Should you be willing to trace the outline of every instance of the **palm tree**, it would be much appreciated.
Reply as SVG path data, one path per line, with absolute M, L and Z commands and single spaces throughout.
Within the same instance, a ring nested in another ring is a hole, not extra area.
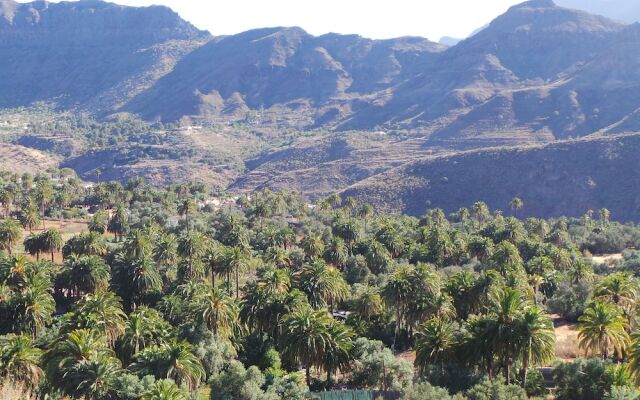
M 24 247 L 26 252 L 30 254 L 31 256 L 35 256 L 37 261 L 41 260 L 40 259 L 40 255 L 43 251 L 43 234 L 31 234 L 25 238 L 23 242 Z
M 122 367 L 119 360 L 114 357 L 102 355 L 70 366 L 64 374 L 65 385 L 67 389 L 68 394 L 88 400 L 100 400 L 116 398 L 116 381 L 122 373 Z
M 123 335 L 118 340 L 118 353 L 124 362 L 128 364 L 133 357 L 138 353 L 148 347 L 162 344 L 168 342 L 170 336 L 173 330 L 173 328 L 162 316 L 158 311 L 145 306 L 141 306 L 135 310 L 129 315 Z
M 297 279 L 297 285 L 307 296 L 312 307 L 317 309 L 322 308 L 329 304 L 331 308 L 337 303 L 342 301 L 348 296 L 349 290 L 348 285 L 338 270 L 334 267 L 328 266 L 323 260 L 317 260 L 312 263 L 304 265 Z
M 633 307 L 636 303 L 638 296 L 638 285 L 632 277 L 624 273 L 613 273 L 602 280 L 597 286 L 594 291 L 594 296 L 608 302 L 620 307 Z
M 109 343 L 113 343 L 123 334 L 125 327 L 126 315 L 123 310 L 122 306 L 121 299 L 110 292 L 102 291 L 97 291 L 96 293 L 85 295 L 77 304 L 69 315 L 68 322 L 69 326 L 79 329 L 87 329 L 94 330 L 102 335 Z
M 20 217 L 20 222 L 24 229 L 29 229 L 30 233 L 32 233 L 34 228 L 38 226 L 40 222 L 40 217 L 38 211 L 32 207 L 28 207 L 22 211 Z
M 77 298 L 85 294 L 92 293 L 108 287 L 111 274 L 108 267 L 102 258 L 95 256 L 82 256 L 72 255 L 64 261 L 64 269 L 58 280 L 60 286 L 68 290 L 70 295 Z
M 102 210 L 99 210 L 94 214 L 88 227 L 89 231 L 97 233 L 103 235 L 106 231 L 108 226 L 109 220 L 107 213 Z
M 196 210 L 196 205 L 192 198 L 186 198 L 181 200 L 177 208 L 178 213 L 180 216 L 184 216 L 186 226 L 188 232 L 190 229 L 190 222 L 189 218 L 191 214 L 193 214 Z
M 116 260 L 112 269 L 113 277 L 112 281 L 115 290 L 123 299 L 127 310 L 136 305 L 142 303 L 145 296 L 151 293 L 162 290 L 162 279 L 158 270 L 154 262 L 147 258 L 132 259 L 126 258 Z
M 503 272 L 506 266 L 517 266 L 522 264 L 522 260 L 517 247 L 511 243 L 507 241 L 503 241 L 497 245 L 493 254 L 491 261 Z
M 353 359 L 353 352 L 354 344 L 353 339 L 354 333 L 346 325 L 335 320 L 332 320 L 328 327 L 329 341 L 326 346 L 322 363 L 323 368 L 327 371 L 327 383 L 331 383 L 332 379 L 332 373 L 338 369 L 343 370 L 348 367 Z
M 45 252 L 50 252 L 51 256 L 51 262 L 54 263 L 54 254 L 60 251 L 64 243 L 62 236 L 59 230 L 55 228 L 52 228 L 47 230 L 42 233 L 42 250 Z
M 368 230 L 367 227 L 368 219 L 372 216 L 374 211 L 373 207 L 369 204 L 363 204 L 358 211 L 358 217 L 362 218 L 364 223 L 364 228 L 366 234 Z
M 136 355 L 136 362 L 130 366 L 130 369 L 137 372 L 141 375 L 153 375 L 158 379 L 166 378 L 175 380 L 178 384 L 185 385 L 192 390 L 196 389 L 205 376 L 205 371 L 199 359 L 193 352 L 193 346 L 187 342 L 175 340 L 156 346 L 148 347 Z
M 628 366 L 629 370 L 634 378 L 636 382 L 640 382 L 640 332 L 637 331 L 631 334 L 631 342 L 628 351 Z
M 308 259 L 319 258 L 324 252 L 325 247 L 323 241 L 319 234 L 307 234 L 301 241 L 301 246 L 305 253 Z
M 523 201 L 518 197 L 516 197 L 512 199 L 510 203 L 510 207 L 513 213 L 514 217 L 516 216 L 518 210 L 522 209 L 522 208 L 524 205 Z
M 401 325 L 405 318 L 411 295 L 411 281 L 413 270 L 409 265 L 400 265 L 390 276 L 382 292 L 384 302 L 388 309 L 395 310 L 395 323 L 394 338 L 392 347 L 392 351 L 395 351 L 395 346 L 397 338 Z
M 19 225 L 15 221 L 11 220 L 7 220 L 0 222 L 0 249 L 7 251 L 10 256 L 13 249 L 20 239 L 22 235 L 22 230 Z
M 468 242 L 468 249 L 470 256 L 475 258 L 484 265 L 489 261 L 493 254 L 494 250 L 494 244 L 492 240 L 488 238 L 480 236 L 472 236 Z
M 0 337 L 0 376 L 11 380 L 12 381 L 24 383 L 28 388 L 35 388 L 42 378 L 43 372 L 39 365 L 41 354 L 41 350 L 34 346 L 32 338 L 27 335 L 9 335 Z
M 456 327 L 452 322 L 447 319 L 439 318 L 433 318 L 421 325 L 416 333 L 416 354 L 415 365 L 422 374 L 429 365 L 439 365 L 442 371 L 444 368 L 444 363 L 452 358 L 452 350 L 456 343 L 455 335 Z
M 4 218 L 7 219 L 9 218 L 9 213 L 12 205 L 14 201 L 14 195 L 12 191 L 6 188 L 2 190 L 0 190 L 0 205 L 1 203 L 4 209 Z
M 202 260 L 206 254 L 207 250 L 210 246 L 210 241 L 207 236 L 200 232 L 187 232 L 178 239 L 177 251 L 179 256 L 186 260 L 186 265 L 188 269 L 184 275 L 187 277 L 196 277 L 202 274 Z
M 178 246 L 176 237 L 172 234 L 168 234 L 166 235 L 160 235 L 157 241 L 154 242 L 152 254 L 155 262 L 161 267 L 167 269 L 176 263 L 178 256 L 177 250 Z
M 383 300 L 380 291 L 377 287 L 366 285 L 358 285 L 356 289 L 355 294 L 352 300 L 350 300 L 350 309 L 361 317 L 368 319 L 380 315 L 383 311 Z
M 115 360 L 115 355 L 102 336 L 93 331 L 85 329 L 79 329 L 65 334 L 56 341 L 52 345 L 44 354 L 42 361 L 48 382 L 55 388 L 61 389 L 66 394 L 72 396 L 81 396 L 85 393 L 78 393 L 78 385 L 82 382 L 90 382 L 90 376 L 99 376 L 104 375 L 92 373 L 96 368 L 88 368 L 85 375 L 81 373 L 81 368 L 86 365 L 96 367 L 92 362 L 98 360 L 103 363 L 106 359 L 110 361 Z
M 25 289 L 16 294 L 13 299 L 13 303 L 15 322 L 21 332 L 30 332 L 33 337 L 38 337 L 45 327 L 52 321 L 52 317 L 55 311 L 55 302 L 51 294 L 51 282 L 43 277 L 34 277 L 27 285 Z
M 522 364 L 521 379 L 522 387 L 526 388 L 527 382 L 528 370 L 530 366 L 543 365 L 553 360 L 555 356 L 555 334 L 552 322 L 538 307 L 533 307 L 525 310 L 516 323 L 516 335 L 518 339 L 521 354 L 520 356 Z
M 283 317 L 283 332 L 281 338 L 281 345 L 283 350 L 283 354 L 291 360 L 304 366 L 307 385 L 310 385 L 311 381 L 310 371 L 313 366 L 322 366 L 326 352 L 329 350 L 328 345 L 331 340 L 331 332 L 330 327 L 334 322 L 333 318 L 329 315 L 325 309 L 315 310 L 308 306 L 303 306 L 296 309 Z
M 36 202 L 41 209 L 41 213 L 43 225 L 43 230 L 46 229 L 45 222 L 45 215 L 46 207 L 51 203 L 53 196 L 53 189 L 51 185 L 48 181 L 42 181 L 38 183 L 35 189 L 35 198 Z
M 230 273 L 233 271 L 235 275 L 236 298 L 239 298 L 239 279 L 240 271 L 245 270 L 248 265 L 248 261 L 246 256 L 240 247 L 232 247 L 226 249 L 224 256 L 225 269 L 227 272 L 227 285 L 228 293 L 231 294 L 230 287 Z
M 360 232 L 356 223 L 352 220 L 347 220 L 336 223 L 333 228 L 333 233 L 344 240 L 346 245 L 349 250 L 349 255 L 353 255 L 353 246 L 358 240 L 360 236 Z
M 189 400 L 190 398 L 189 393 L 177 385 L 173 380 L 167 379 L 162 379 L 157 381 L 148 389 L 142 394 L 141 400 Z
M 613 305 L 596 301 L 586 308 L 584 314 L 577 320 L 581 323 L 578 328 L 578 334 L 579 344 L 581 348 L 594 353 L 599 353 L 603 359 L 607 359 L 609 355 L 609 350 L 612 346 L 619 354 L 622 354 L 627 346 L 629 339 L 627 332 L 628 325 L 621 313 Z
M 129 227 L 129 213 L 127 209 L 122 206 L 118 206 L 110 220 L 107 226 L 108 231 L 114 234 L 114 239 L 122 238 L 125 233 Z
M 233 334 L 238 321 L 239 308 L 235 300 L 221 290 L 213 288 L 208 288 L 199 294 L 193 299 L 194 303 L 192 306 L 195 313 L 206 326 L 216 335 L 225 338 L 230 338 Z
M 343 266 L 347 259 L 348 255 L 347 253 L 348 251 L 343 240 L 338 237 L 334 237 L 330 242 L 324 253 L 324 259 L 329 263 L 337 267 Z
M 146 230 L 140 229 L 133 229 L 128 235 L 123 246 L 123 255 L 127 258 L 133 260 L 138 260 L 150 257 L 152 252 L 152 238 Z

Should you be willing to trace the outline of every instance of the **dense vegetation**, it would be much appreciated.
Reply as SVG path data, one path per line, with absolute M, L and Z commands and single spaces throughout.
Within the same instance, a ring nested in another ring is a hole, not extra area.
M 514 198 L 507 216 L 480 203 L 447 216 L 437 208 L 420 218 L 378 214 L 371 206 L 334 195 L 311 206 L 289 193 L 261 192 L 238 198 L 213 198 L 203 185 L 178 185 L 156 190 L 139 179 L 125 185 L 109 182 L 85 186 L 67 169 L 34 176 L 3 173 L 0 183 L 0 371 L 5 386 L 21 387 L 40 399 L 187 399 L 205 396 L 215 399 L 302 399 L 307 392 L 333 388 L 367 388 L 396 393 L 406 399 L 521 399 L 546 395 L 545 381 L 536 367 L 553 365 L 557 399 L 637 399 L 635 379 L 640 377 L 640 334 L 636 332 L 638 290 L 640 226 L 613 222 L 609 210 L 587 211 L 582 218 L 548 220 L 516 218 L 524 202 Z M 552 314 L 563 320 L 579 322 L 579 345 L 592 358 L 563 363 L 557 362 Z M 623 261 L 606 266 L 590 263 L 590 254 L 624 251 Z M 86 231 L 75 235 L 58 229 L 60 219 L 87 220 Z M 397 356 L 415 354 L 415 363 Z

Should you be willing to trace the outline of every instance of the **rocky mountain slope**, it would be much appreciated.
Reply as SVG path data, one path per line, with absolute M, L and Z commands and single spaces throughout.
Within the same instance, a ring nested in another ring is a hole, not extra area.
M 400 211 L 415 215 L 422 215 L 428 208 L 441 207 L 450 213 L 462 207 L 469 207 L 474 201 L 484 201 L 493 208 L 508 209 L 509 202 L 516 196 L 524 199 L 525 207 L 519 212 L 520 216 L 580 216 L 589 209 L 609 208 L 616 219 L 640 221 L 640 159 L 637 155 L 640 150 L 640 134 L 618 136 L 613 138 L 590 138 L 538 146 L 474 150 L 450 156 L 426 158 L 403 165 L 357 183 L 344 191 L 343 196 L 353 196 L 361 200 L 371 202 L 391 210 Z
M 200 31 L 166 7 L 135 8 L 94 0 L 54 3 L 43 1 L 22 4 L 9 0 L 0 0 L 0 103 L 0 108 L 26 106 L 39 101 L 52 102 L 64 109 L 74 108 L 98 114 L 112 113 L 137 94 L 151 87 L 156 80 L 173 69 L 174 63 L 209 38 L 209 34 Z

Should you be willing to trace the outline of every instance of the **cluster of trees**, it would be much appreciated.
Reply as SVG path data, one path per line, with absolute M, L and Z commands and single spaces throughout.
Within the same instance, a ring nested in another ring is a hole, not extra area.
M 638 245 L 640 230 L 636 225 L 612 222 L 606 209 L 574 219 L 520 219 L 490 211 L 484 202 L 448 215 L 436 208 L 420 218 L 377 214 L 371 206 L 334 195 L 312 206 L 290 194 L 265 191 L 241 197 L 219 210 L 207 205 L 210 196 L 202 185 L 179 185 L 157 190 L 138 180 L 124 185 L 110 181 L 84 189 L 71 174 L 56 173 L 34 177 L 6 174 L 0 182 L 4 218 L 0 226 L 0 375 L 8 382 L 20 383 L 40 397 L 99 399 L 191 399 L 207 388 L 211 399 L 302 399 L 309 390 L 360 388 L 399 392 L 405 399 L 523 399 L 545 394 L 544 382 L 536 367 L 555 364 L 555 335 L 550 313 L 579 322 L 579 343 L 591 360 L 557 365 L 555 376 L 559 399 L 637 397 L 634 381 L 640 374 L 640 335 L 635 331 L 638 288 L 633 252 L 624 253 L 628 260 L 617 266 L 596 267 L 589 261 L 589 252 L 604 244 L 621 249 Z M 36 203 L 41 221 L 75 207 L 87 211 L 87 231 L 64 239 L 58 229 L 22 223 Z M 509 206 L 515 216 L 524 203 L 516 198 Z M 415 363 L 397 356 L 399 352 L 415 352 Z M 594 375 L 588 387 L 581 375 Z M 56 264 L 53 255 L 60 252 L 64 260 Z M 46 186 L 47 201 L 39 201 Z

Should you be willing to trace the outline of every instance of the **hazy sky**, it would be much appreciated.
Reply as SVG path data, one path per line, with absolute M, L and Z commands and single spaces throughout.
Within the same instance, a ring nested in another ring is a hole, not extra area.
M 356 33 L 366 37 L 377 38 L 387 38 L 409 35 L 426 37 L 437 41 L 441 36 L 466 37 L 474 30 L 484 25 L 503 12 L 510 6 L 522 2 L 517 0 L 115 0 L 115 3 L 138 6 L 161 4 L 170 7 L 199 28 L 209 30 L 213 35 L 231 34 L 259 27 L 282 26 L 299 26 L 313 34 L 321 34 L 329 32 L 344 33 Z

